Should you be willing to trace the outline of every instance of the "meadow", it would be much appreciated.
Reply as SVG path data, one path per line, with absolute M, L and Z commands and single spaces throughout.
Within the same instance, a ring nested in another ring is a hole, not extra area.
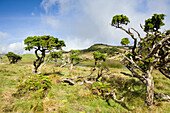
M 89 62 L 84 62 L 82 65 L 73 67 L 73 70 L 70 70 L 68 66 L 61 68 L 62 67 L 57 67 L 52 63 L 46 64 L 42 69 L 43 75 L 48 77 L 51 81 L 51 87 L 45 94 L 43 98 L 39 96 L 39 92 L 30 92 L 20 97 L 13 96 L 17 91 L 18 86 L 32 76 L 34 76 L 32 73 L 33 66 L 32 63 L 36 56 L 29 54 L 25 54 L 27 55 L 22 55 L 23 59 L 16 64 L 7 64 L 9 63 L 6 57 L 3 58 L 3 63 L 0 64 L 0 112 L 11 112 L 24 113 L 28 112 L 45 113 L 52 113 L 54 112 L 63 113 L 67 112 L 72 113 L 130 113 L 128 112 L 137 113 L 170 113 L 170 103 L 155 99 L 154 105 L 149 108 L 144 106 L 145 92 L 145 86 L 137 79 L 132 78 L 124 75 L 119 72 L 128 72 L 128 70 L 126 69 L 118 62 L 111 63 L 111 62 L 104 64 L 109 66 L 109 74 L 103 75 L 103 79 L 107 84 L 109 83 L 112 88 L 116 89 L 116 95 L 118 99 L 125 97 L 124 103 L 119 103 L 111 99 L 109 100 L 109 104 L 103 97 L 99 95 L 95 95 L 90 85 L 86 84 L 82 85 L 74 84 L 76 85 L 70 85 L 67 83 L 59 82 L 63 79 L 78 76 L 84 76 L 89 74 L 92 69 L 93 65 L 93 61 Z M 156 69 L 153 74 L 154 79 L 155 83 L 155 92 L 159 93 L 170 94 L 170 84 L 168 79 L 160 74 Z M 85 66 L 89 64 L 91 66 Z

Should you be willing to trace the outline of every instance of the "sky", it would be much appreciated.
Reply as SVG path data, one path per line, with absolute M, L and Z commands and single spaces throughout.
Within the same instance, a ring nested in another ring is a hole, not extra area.
M 145 20 L 151 17 L 154 13 L 166 15 L 164 22 L 165 22 L 165 26 L 161 27 L 162 31 L 170 29 L 170 0 L 0 0 L 0 54 L 9 52 L 13 52 L 19 54 L 33 53 L 33 51 L 24 51 L 24 40 L 29 36 L 34 36 L 51 35 L 65 41 L 66 45 L 62 50 L 80 49 L 84 49 L 89 47 L 94 44 L 101 43 L 111 45 L 119 45 L 122 38 L 126 37 L 130 38 L 127 34 L 119 29 L 114 28 L 110 24 L 113 16 L 121 14 L 126 15 L 129 19 L 131 23 L 126 26 L 122 26 L 126 28 L 126 29 L 132 27 L 139 31 L 143 36 L 145 35 L 139 25 L 141 24 L 144 25 Z M 133 41 L 130 39 L 131 43 Z

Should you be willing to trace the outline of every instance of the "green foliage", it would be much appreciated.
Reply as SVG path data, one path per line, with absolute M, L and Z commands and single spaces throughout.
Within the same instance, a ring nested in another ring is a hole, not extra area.
M 119 28 L 121 24 L 123 24 L 128 25 L 126 24 L 130 23 L 129 19 L 126 15 L 125 17 L 122 13 L 122 15 L 116 15 L 113 17 L 111 25 Z
M 57 52 L 55 51 L 51 53 L 50 54 L 51 58 L 62 58 L 62 52 L 61 51 Z
M 170 34 L 170 30 L 167 30 L 165 34 L 165 35 L 169 35 Z
M 72 54 L 77 54 L 81 51 L 77 50 L 70 50 L 69 53 Z
M 71 60 L 80 61 L 82 59 L 77 55 L 79 54 L 71 54 L 70 57 Z
M 86 49 L 80 51 L 80 54 L 84 54 L 88 52 L 100 51 L 98 52 L 105 54 L 103 53 L 107 53 L 108 56 L 112 56 L 116 55 L 117 52 L 121 53 L 122 51 L 119 49 L 123 47 L 119 46 L 121 47 L 117 46 L 112 46 L 104 44 L 95 44 L 90 47 Z
M 129 44 L 130 42 L 128 38 L 123 38 L 120 43 L 123 45 L 125 45 L 125 46 Z
M 9 52 L 5 55 L 7 56 L 10 63 L 11 64 L 17 63 L 19 59 L 20 61 L 22 59 L 22 57 L 18 55 L 13 53 L 14 52 Z
M 152 17 L 146 20 L 145 21 L 144 30 L 148 32 L 153 32 L 158 31 L 158 28 L 159 30 L 161 26 L 165 25 L 162 20 L 164 20 L 164 17 L 167 15 L 163 14 L 154 14 Z
M 29 51 L 33 49 L 34 48 L 39 49 L 52 50 L 53 48 L 60 49 L 62 48 L 60 47 L 66 46 L 64 41 L 62 40 L 57 39 L 59 38 L 54 38 L 53 36 L 47 35 L 43 35 L 45 36 L 40 36 L 28 37 L 24 40 L 24 44 L 28 46 L 25 47 L 25 50 L 29 50 Z
M 92 87 L 90 87 L 90 90 L 92 90 L 92 92 L 94 95 L 94 97 L 101 96 L 105 96 L 105 93 L 107 93 L 111 91 L 112 87 L 110 84 L 110 83 L 94 82 L 96 83 L 92 84 Z
M 51 81 L 48 76 L 45 76 L 42 74 L 38 75 L 34 75 L 23 82 L 17 86 L 17 92 L 13 94 L 14 96 L 18 97 L 23 96 L 28 93 L 32 92 L 36 92 L 35 93 L 36 98 L 37 96 L 41 98 L 45 97 L 46 91 L 51 88 Z
M 79 62 L 81 59 L 78 55 L 78 53 L 81 51 L 77 50 L 72 50 L 68 53 L 70 53 L 70 60 L 73 61 L 74 60 Z
M 106 56 L 98 51 L 97 51 L 93 53 L 94 57 L 94 58 L 96 61 L 101 60 L 106 61 Z

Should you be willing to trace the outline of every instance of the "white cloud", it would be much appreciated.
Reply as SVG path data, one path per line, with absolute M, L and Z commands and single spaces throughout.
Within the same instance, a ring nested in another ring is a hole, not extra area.
M 24 46 L 24 41 L 20 42 L 17 42 L 9 44 L 0 45 L 0 53 L 3 54 L 1 53 L 5 54 L 4 53 L 12 52 L 16 54 L 20 54 L 33 53 L 33 51 L 26 51 L 24 50 L 25 44 Z
M 60 13 L 54 13 L 52 18 L 49 15 L 48 19 L 45 20 L 47 24 L 53 27 L 54 31 L 58 32 L 63 35 L 61 36 L 63 37 L 67 37 L 65 41 L 67 45 L 67 49 L 70 48 L 70 49 L 81 48 L 86 48 L 90 45 L 96 43 L 104 43 L 113 45 L 117 45 L 121 43 L 120 42 L 121 38 L 125 37 L 129 37 L 126 33 L 120 30 L 110 26 L 111 20 L 114 15 L 121 14 L 127 15 L 131 21 L 129 25 L 124 27 L 127 28 L 132 27 L 139 31 L 142 35 L 143 36 L 145 35 L 139 25 L 144 23 L 145 19 L 147 19 L 151 17 L 153 13 L 162 13 L 169 14 L 170 8 L 168 4 L 168 0 L 138 0 L 140 1 L 132 0 L 129 1 L 125 0 L 118 0 L 120 1 L 114 0 L 79 0 L 75 2 L 72 0 L 44 0 L 44 1 L 49 4 L 43 6 L 49 6 L 44 10 L 47 10 L 55 6 L 56 3 L 59 7 L 57 11 L 55 11 Z M 165 24 L 169 25 L 170 21 L 166 21 L 167 23 Z M 170 20 L 170 17 L 168 17 L 168 20 Z M 45 15 L 48 16 L 48 13 Z
M 40 5 L 44 9 L 46 13 L 44 14 L 41 13 L 41 23 L 36 25 L 36 30 L 32 25 L 30 29 L 22 29 L 19 35 L 22 35 L 19 37 L 27 37 L 27 35 L 31 36 L 44 35 L 48 34 L 63 40 L 66 42 L 67 46 L 64 50 L 76 49 L 80 49 L 87 48 L 93 44 L 98 43 L 103 43 L 113 45 L 120 45 L 120 39 L 126 37 L 130 37 L 126 33 L 119 29 L 114 28 L 110 24 L 113 16 L 119 14 L 123 14 L 129 17 L 130 21 L 131 21 L 129 25 L 123 27 L 127 28 L 132 27 L 139 31 L 144 37 L 144 34 L 139 25 L 140 24 L 144 24 L 145 20 L 151 17 L 155 13 L 164 13 L 168 16 L 165 19 L 165 26 L 161 29 L 169 29 L 170 23 L 170 16 L 167 14 L 170 14 L 170 5 L 169 0 L 128 0 L 130 1 L 124 0 L 68 0 L 42 0 Z M 5 52 L 5 53 L 10 51 L 18 53 L 26 53 L 24 46 L 23 42 L 17 42 L 0 46 L 0 53 Z M 2 41 L 10 35 L 7 33 L 0 32 L 0 41 Z M 34 14 L 32 12 L 32 17 Z

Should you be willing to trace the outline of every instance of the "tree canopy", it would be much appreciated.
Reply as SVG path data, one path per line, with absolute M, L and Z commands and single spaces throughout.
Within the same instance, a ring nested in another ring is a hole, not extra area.
M 164 17 L 167 15 L 163 14 L 154 14 L 152 17 L 146 20 L 145 21 L 144 30 L 148 32 L 158 31 L 158 28 L 159 30 L 161 26 L 165 25 L 164 21 L 163 23 Z
M 125 46 L 127 46 L 130 42 L 128 38 L 123 38 L 120 43 Z
M 125 17 L 122 13 L 122 15 L 115 15 L 112 20 L 111 25 L 117 28 L 122 27 L 119 25 L 125 24 L 126 26 L 129 22 L 130 23 L 129 19 L 126 15 Z
M 72 71 L 72 67 L 80 63 L 81 59 L 78 55 L 79 51 L 80 50 L 70 50 L 69 54 L 70 52 L 70 66 L 71 64 L 70 68 Z M 74 60 L 76 63 L 73 64 Z
M 93 54 L 95 61 L 95 68 L 96 68 L 98 61 L 106 61 L 106 56 L 98 51 L 94 51 L 96 52 L 93 52 Z

